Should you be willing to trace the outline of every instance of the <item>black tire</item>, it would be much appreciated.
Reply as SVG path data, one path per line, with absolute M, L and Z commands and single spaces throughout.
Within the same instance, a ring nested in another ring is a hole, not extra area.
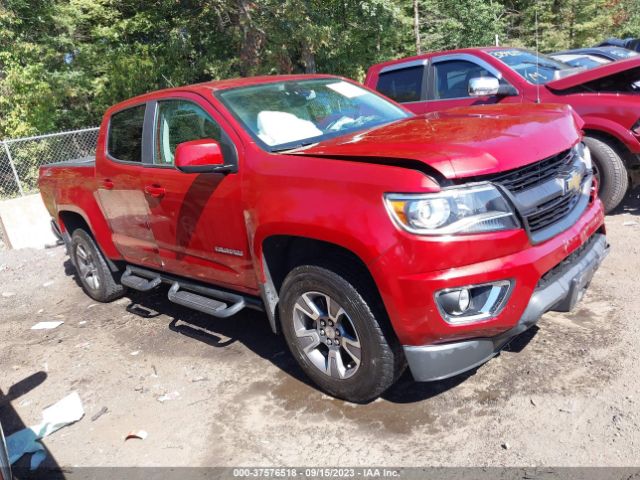
M 282 329 L 291 353 L 304 371 L 323 391 L 335 397 L 357 403 L 364 403 L 375 399 L 391 386 L 398 378 L 406 365 L 401 346 L 390 328 L 386 314 L 380 307 L 377 294 L 366 281 L 347 281 L 344 277 L 333 271 L 319 266 L 304 265 L 295 268 L 287 275 L 280 291 L 279 311 Z M 294 310 L 297 301 L 301 299 L 302 295 L 311 292 L 318 292 L 328 296 L 342 307 L 357 334 L 360 345 L 360 361 L 354 373 L 348 378 L 335 378 L 315 365 L 305 353 L 295 332 Z
M 79 281 L 85 293 L 95 300 L 104 303 L 110 302 L 123 296 L 126 289 L 121 284 L 117 283 L 102 254 L 91 235 L 84 230 L 80 229 L 76 229 L 73 233 L 71 239 L 71 258 L 78 274 Z M 83 274 L 83 271 L 92 271 L 89 276 Z M 87 262 L 91 263 L 92 267 L 87 267 Z M 97 280 L 93 282 L 93 276 Z
M 585 137 L 584 142 L 590 149 L 594 166 L 599 177 L 599 196 L 604 205 L 605 213 L 608 213 L 620 204 L 626 194 L 628 187 L 628 176 L 625 165 L 616 147 L 600 139 L 592 137 Z

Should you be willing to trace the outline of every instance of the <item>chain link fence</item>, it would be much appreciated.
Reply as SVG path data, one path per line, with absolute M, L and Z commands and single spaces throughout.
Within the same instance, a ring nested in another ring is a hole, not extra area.
M 58 133 L 0 141 L 0 200 L 12 198 L 37 192 L 38 169 L 43 164 L 67 161 L 94 155 L 95 153 L 99 129 L 96 127 Z

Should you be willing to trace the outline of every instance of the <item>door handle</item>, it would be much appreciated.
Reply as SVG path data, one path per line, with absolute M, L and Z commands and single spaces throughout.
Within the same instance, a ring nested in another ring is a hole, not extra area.
M 166 192 L 164 188 L 162 186 L 155 184 L 151 185 L 147 185 L 144 189 L 145 193 L 155 198 L 160 198 L 164 196 Z
M 104 179 L 103 182 L 103 188 L 105 188 L 107 190 L 111 190 L 114 188 L 114 184 L 112 180 L 108 179 Z

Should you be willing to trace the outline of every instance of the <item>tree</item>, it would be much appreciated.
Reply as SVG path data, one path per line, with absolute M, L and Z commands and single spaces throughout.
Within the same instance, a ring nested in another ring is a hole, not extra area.
M 0 0 L 0 139 L 96 125 L 105 109 L 118 101 L 159 88 L 243 75 L 316 72 L 340 74 L 362 81 L 369 64 L 426 51 L 493 44 L 497 34 L 504 45 L 535 47 L 537 15 L 539 41 L 542 52 L 593 44 L 609 36 L 640 36 L 640 0 L 392 0 Z
M 541 51 L 547 52 L 593 45 L 597 43 L 607 36 L 613 34 L 613 18 L 611 6 L 612 0 L 531 0 L 519 1 L 506 2 L 507 11 L 516 12 L 508 18 L 512 21 L 508 28 L 516 44 L 531 47 L 536 46 L 536 36 Z M 536 31 L 536 15 L 538 20 Z
M 504 36 L 505 30 L 505 7 L 500 1 L 470 0 L 460 0 L 456 2 L 451 2 L 444 0 L 420 0 L 421 6 L 421 18 L 422 46 L 425 51 L 490 45 L 494 44 L 496 36 Z

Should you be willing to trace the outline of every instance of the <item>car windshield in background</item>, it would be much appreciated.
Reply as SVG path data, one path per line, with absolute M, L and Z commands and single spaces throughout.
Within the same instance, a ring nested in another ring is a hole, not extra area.
M 567 74 L 577 71 L 571 66 L 544 55 L 540 55 L 530 51 L 518 49 L 501 49 L 488 51 L 488 53 L 501 61 L 532 84 L 543 84 L 562 77 Z
M 624 48 L 620 47 L 601 47 L 601 49 L 605 51 L 611 55 L 619 59 L 625 59 L 633 57 L 640 55 L 638 52 Z
M 555 54 L 551 56 L 557 60 L 567 64 L 573 67 L 591 69 L 611 62 L 611 60 L 586 54 L 582 55 L 578 54 Z
M 270 151 L 283 150 L 318 142 L 331 137 L 366 129 L 398 120 L 412 115 L 384 98 L 354 84 L 338 79 L 315 79 L 317 80 L 288 81 L 231 89 L 217 94 L 221 101 L 252 135 Z

